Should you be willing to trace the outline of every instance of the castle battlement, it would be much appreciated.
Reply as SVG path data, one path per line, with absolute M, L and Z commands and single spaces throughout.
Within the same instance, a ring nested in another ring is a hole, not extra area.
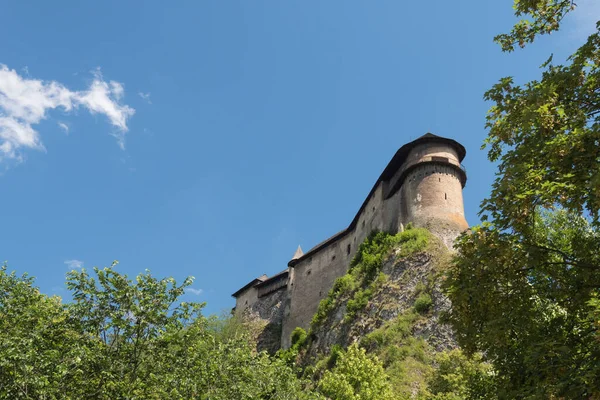
M 443 240 L 447 246 L 451 247 L 453 240 L 469 226 L 465 219 L 462 192 L 467 180 L 466 171 L 461 163 L 466 154 L 465 148 L 454 140 L 427 133 L 399 149 L 381 174 L 348 227 L 303 253 L 300 246 L 285 270 L 271 277 L 262 276 L 251 281 L 232 295 L 236 300 L 235 313 L 251 312 L 281 327 L 281 344 L 283 348 L 289 347 L 290 335 L 296 327 L 308 328 L 321 300 L 325 297 L 336 279 L 345 274 L 359 245 L 374 230 L 396 233 L 403 230 L 408 223 L 428 229 Z

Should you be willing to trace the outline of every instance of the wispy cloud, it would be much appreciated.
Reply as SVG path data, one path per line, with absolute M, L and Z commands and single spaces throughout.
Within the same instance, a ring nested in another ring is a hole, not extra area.
M 30 79 L 28 71 L 22 77 L 15 69 L 9 69 L 6 65 L 0 64 L 0 161 L 7 159 L 22 161 L 21 149 L 44 149 L 39 132 L 31 127 L 47 118 L 49 110 L 62 108 L 66 113 L 78 108 L 84 108 L 93 114 L 101 114 L 107 117 L 109 121 L 116 129 L 112 134 L 116 137 L 120 147 L 124 149 L 124 140 L 125 134 L 128 130 L 127 121 L 136 111 L 122 102 L 124 94 L 124 88 L 121 83 L 114 81 L 105 82 L 99 68 L 94 70 L 92 82 L 87 90 L 73 91 L 56 81 L 44 81 L 36 79 Z
M 138 95 L 149 104 L 153 104 L 152 103 L 150 99 L 150 93 L 147 93 L 139 92 Z
M 79 269 L 83 267 L 84 263 L 83 261 L 82 261 L 74 259 L 70 260 L 67 260 L 63 263 L 66 264 L 69 269 Z
M 185 292 L 193 294 L 198 296 L 199 294 L 200 296 L 203 292 L 203 290 L 202 289 L 188 288 L 184 288 Z
M 70 129 L 68 125 L 66 123 L 62 122 L 59 122 L 57 123 L 60 128 L 64 130 L 67 134 L 69 133 L 69 129 Z

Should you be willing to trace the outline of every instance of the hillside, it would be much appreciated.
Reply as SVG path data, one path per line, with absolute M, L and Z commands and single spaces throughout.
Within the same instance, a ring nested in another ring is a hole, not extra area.
M 452 393 L 460 397 L 461 386 L 467 378 L 462 370 L 468 366 L 477 377 L 485 376 L 486 366 L 466 359 L 457 347 L 450 327 L 442 322 L 444 312 L 452 305 L 442 292 L 443 273 L 450 260 L 450 252 L 442 242 L 425 229 L 411 228 L 396 235 L 374 232 L 361 245 L 346 275 L 338 278 L 326 298 L 322 300 L 308 332 L 298 327 L 292 336 L 292 347 L 278 354 L 297 368 L 302 375 L 318 383 L 326 372 L 333 369 L 340 354 L 352 346 L 359 346 L 382 363 L 396 398 L 437 398 L 435 393 Z M 253 319 L 254 328 L 266 327 L 258 338 L 270 337 L 268 333 L 270 325 L 263 320 Z M 450 383 L 448 373 L 459 376 L 459 380 Z M 259 340 L 259 348 L 265 348 L 264 343 Z

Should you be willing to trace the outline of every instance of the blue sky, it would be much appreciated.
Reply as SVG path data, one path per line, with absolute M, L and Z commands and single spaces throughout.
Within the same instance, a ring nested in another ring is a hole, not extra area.
M 429 131 L 459 140 L 467 149 L 468 182 L 464 192 L 467 221 L 476 224 L 478 205 L 489 191 L 495 170 L 479 148 L 485 136 L 484 119 L 488 106 L 481 97 L 501 76 L 514 75 L 519 83 L 539 76 L 538 67 L 553 51 L 560 60 L 574 50 L 591 31 L 600 12 L 597 2 L 581 0 L 581 8 L 571 15 L 562 31 L 512 54 L 502 54 L 492 36 L 508 30 L 514 21 L 510 0 L 494 2 L 308 1 L 276 1 L 80 2 L 5 2 L 0 17 L 0 35 L 4 38 L 0 52 L 0 260 L 7 260 L 10 269 L 33 274 L 44 293 L 66 296 L 64 281 L 69 268 L 107 266 L 115 259 L 119 260 L 118 270 L 132 276 L 148 268 L 156 276 L 197 277 L 185 300 L 208 301 L 207 313 L 217 313 L 234 305 L 229 295 L 252 278 L 284 269 L 299 243 L 305 249 L 347 226 L 385 165 L 399 146 Z

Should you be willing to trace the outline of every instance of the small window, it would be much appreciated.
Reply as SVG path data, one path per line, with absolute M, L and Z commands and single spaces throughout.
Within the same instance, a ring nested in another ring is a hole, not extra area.
M 362 228 L 366 227 L 365 226 L 365 222 L 363 219 L 362 224 Z
M 332 257 L 332 261 L 334 261 L 336 259 L 336 255 L 333 255 Z
M 351 244 L 348 244 L 347 247 L 347 254 L 349 255 L 351 251 Z
M 311 272 L 313 271 L 309 270 L 308 270 L 306 274 L 309 275 L 311 275 Z
M 445 200 L 447 200 L 447 193 L 445 193 Z

